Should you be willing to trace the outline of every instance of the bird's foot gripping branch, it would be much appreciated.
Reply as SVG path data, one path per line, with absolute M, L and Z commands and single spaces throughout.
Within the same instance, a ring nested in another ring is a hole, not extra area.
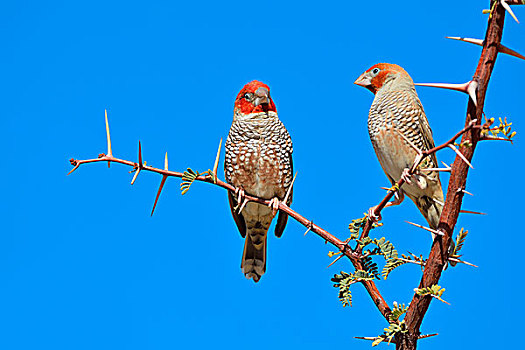
M 282 201 L 279 205 L 279 210 L 285 213 L 307 228 L 306 233 L 313 232 L 337 248 L 337 252 L 329 252 L 330 256 L 338 255 L 337 260 L 345 256 L 352 262 L 356 272 L 350 274 L 343 272 L 332 279 L 340 290 L 339 296 L 345 306 L 351 304 L 350 285 L 361 282 L 375 303 L 378 309 L 391 326 L 393 320 L 399 324 L 399 314 L 392 319 L 392 314 L 397 311 L 395 304 L 393 310 L 389 307 L 379 291 L 374 281 L 382 276 L 385 280 L 395 268 L 408 263 L 418 264 L 423 268 L 428 260 L 410 253 L 399 255 L 392 243 L 385 238 L 375 239 L 368 237 L 370 230 L 383 225 L 372 220 L 367 216 L 352 221 L 349 227 L 351 234 L 347 240 L 342 241 L 322 228 L 293 210 Z M 212 169 L 200 173 L 189 168 L 182 172 L 173 171 L 168 168 L 167 152 L 163 168 L 157 168 L 149 165 L 143 160 L 141 143 L 139 141 L 137 161 L 132 161 L 118 158 L 113 156 L 108 122 L 106 112 L 107 154 L 99 154 L 97 158 L 81 160 L 72 158 L 70 162 L 73 168 L 68 175 L 84 164 L 103 162 L 123 164 L 132 167 L 130 173 L 134 173 L 131 184 L 137 180 L 138 175 L 142 170 L 162 175 L 161 183 L 156 195 L 152 212 L 153 213 L 167 177 L 181 178 L 181 193 L 186 194 L 195 181 L 204 182 L 220 187 L 235 194 L 236 188 L 218 178 L 217 172 L 221 149 L 222 141 L 220 142 Z M 422 152 L 424 157 L 443 149 L 447 148 L 449 144 L 454 144 L 456 139 L 470 130 L 477 130 L 483 135 L 492 134 L 498 137 L 499 133 L 515 136 L 509 131 L 510 124 L 505 121 L 496 127 L 491 127 L 494 120 L 490 119 L 484 125 L 480 126 L 473 121 L 463 129 L 457 133 L 447 142 L 428 151 Z M 459 251 L 463 245 L 467 232 L 462 230 L 457 237 L 456 250 L 451 253 L 449 260 L 467 264 L 471 264 L 459 259 Z M 396 189 L 404 183 L 401 178 L 396 185 L 390 188 L 388 193 L 375 209 L 378 216 L 387 202 L 391 199 Z M 245 194 L 245 200 L 266 205 L 271 204 L 271 200 L 255 197 Z M 375 256 L 385 258 L 385 264 L 380 274 L 376 263 L 371 259 Z M 390 326 L 390 332 L 379 337 L 384 340 L 389 340 L 394 331 L 402 328 Z M 416 169 L 423 159 L 418 158 L 411 169 Z M 363 250 L 371 244 L 375 248 Z M 351 241 L 356 243 L 354 248 L 350 247 Z
M 377 308 L 389 325 L 378 337 L 358 337 L 373 341 L 373 346 L 385 341 L 396 343 L 397 349 L 415 349 L 418 340 L 436 334 L 420 335 L 420 326 L 432 299 L 444 301 L 442 297 L 444 289 L 438 285 L 444 266 L 448 263 L 461 263 L 472 265 L 461 259 L 460 252 L 468 232 L 462 229 L 457 234 L 454 249 L 450 250 L 443 248 L 451 246 L 453 232 L 460 212 L 479 214 L 479 212 L 461 210 L 463 194 L 467 194 L 466 181 L 474 152 L 479 141 L 488 140 L 512 141 L 516 133 L 510 129 L 512 124 L 502 119 L 497 127 L 492 118 L 482 124 L 485 95 L 498 52 L 524 59 L 521 55 L 501 44 L 505 11 L 516 17 L 508 5 L 524 5 L 524 0 L 491 1 L 487 30 L 483 41 L 460 39 L 483 47 L 476 71 L 470 83 L 451 86 L 437 86 L 465 92 L 469 95 L 465 127 L 444 144 L 423 151 L 411 142 L 406 142 L 418 154 L 407 175 L 428 171 L 450 171 L 450 178 L 441 216 L 436 228 L 423 227 L 436 235 L 428 258 L 411 253 L 399 254 L 392 243 L 384 237 L 378 238 L 369 237 L 370 230 L 380 225 L 368 216 L 354 221 L 350 226 L 351 234 L 347 240 L 341 240 L 292 209 L 283 201 L 278 203 L 279 211 L 293 218 L 306 228 L 334 246 L 337 251 L 328 253 L 338 259 L 347 256 L 356 271 L 349 273 L 343 272 L 334 276 L 333 280 L 340 292 L 339 296 L 345 305 L 351 305 L 350 285 L 358 283 L 363 285 Z M 97 158 L 83 160 L 71 159 L 72 172 L 84 164 L 100 162 L 119 163 L 132 167 L 133 176 L 132 185 L 143 170 L 163 175 L 155 200 L 154 209 L 166 180 L 170 177 L 182 178 L 181 191 L 184 195 L 195 181 L 205 182 L 225 189 L 233 194 L 237 190 L 234 186 L 219 179 L 217 173 L 220 150 L 220 145 L 213 168 L 201 173 L 190 168 L 182 172 L 169 170 L 166 153 L 164 168 L 157 168 L 147 165 L 142 158 L 142 147 L 140 143 L 137 162 L 114 157 L 112 152 L 109 126 L 106 113 L 106 124 L 108 151 Z M 393 303 L 391 308 L 375 284 L 381 277 L 387 278 L 394 269 L 408 263 L 417 264 L 424 270 L 419 286 L 410 286 L 414 291 L 413 298 L 408 305 Z M 454 164 L 442 168 L 427 168 L 425 158 L 446 147 L 456 153 Z M 387 195 L 372 211 L 375 217 L 380 217 L 381 212 L 409 177 L 404 176 L 388 189 Z M 272 204 L 271 200 L 245 194 L 246 201 L 267 205 Z M 374 257 L 385 259 L 381 274 Z

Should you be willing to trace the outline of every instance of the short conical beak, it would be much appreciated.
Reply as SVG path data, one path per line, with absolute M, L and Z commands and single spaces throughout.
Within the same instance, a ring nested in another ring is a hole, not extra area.
M 256 107 L 257 106 L 263 104 L 268 104 L 269 102 L 269 90 L 263 87 L 259 87 L 255 92 L 255 99 L 254 103 Z
M 366 73 L 364 73 L 360 76 L 358 77 L 354 83 L 355 84 L 363 87 L 367 87 L 371 85 L 371 81 L 370 77 L 366 76 Z

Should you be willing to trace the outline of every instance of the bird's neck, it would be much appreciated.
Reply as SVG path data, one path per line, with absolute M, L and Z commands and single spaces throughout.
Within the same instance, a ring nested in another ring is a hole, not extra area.
M 395 79 L 386 80 L 381 88 L 376 94 L 376 97 L 380 95 L 394 91 L 406 91 L 415 93 L 415 87 L 411 78 L 405 77 L 401 78 L 399 77 Z
M 233 121 L 236 122 L 261 123 L 278 120 L 278 116 L 276 112 L 271 111 L 265 112 L 260 112 L 245 114 L 240 112 L 236 110 L 234 113 Z

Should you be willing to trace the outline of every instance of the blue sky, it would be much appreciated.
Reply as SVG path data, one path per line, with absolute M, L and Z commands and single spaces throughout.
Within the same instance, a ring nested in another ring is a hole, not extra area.
M 162 167 L 164 151 L 169 153 L 171 170 L 211 168 L 218 141 L 229 132 L 235 95 L 245 83 L 256 78 L 269 85 L 281 119 L 290 131 L 294 144 L 294 165 L 299 174 L 295 184 L 293 208 L 343 239 L 348 235 L 347 224 L 382 199 L 386 179 L 374 155 L 365 125 L 373 95 L 351 83 L 366 69 L 378 62 L 400 63 L 419 82 L 466 82 L 473 74 L 481 48 L 444 39 L 446 35 L 483 38 L 487 17 L 481 13 L 489 1 L 439 2 L 252 2 L 48 2 L 20 1 L 0 4 L 0 81 L 2 171 L 3 197 L 0 210 L 3 226 L 0 238 L 0 347 L 7 349 L 174 349 L 185 347 L 242 349 L 348 347 L 367 350 L 371 344 L 352 337 L 380 335 L 386 324 L 360 285 L 353 287 L 354 307 L 343 308 L 329 279 L 340 270 L 352 271 L 349 262 L 341 260 L 328 269 L 330 247 L 312 233 L 303 238 L 304 228 L 291 219 L 282 239 L 269 238 L 268 272 L 257 285 L 244 278 L 239 267 L 243 242 L 230 215 L 225 191 L 198 183 L 182 198 L 178 180 L 169 178 L 153 218 L 149 215 L 160 177 L 142 173 L 133 188 L 125 166 L 86 165 L 67 178 L 70 158 L 91 158 L 105 151 L 104 108 L 108 110 L 115 156 L 134 160 L 140 138 L 147 163 Z M 480 266 L 477 270 L 463 265 L 447 271 L 441 281 L 449 306 L 434 300 L 421 329 L 440 336 L 419 342 L 422 349 L 499 347 L 519 332 L 524 310 L 520 300 L 524 285 L 520 270 L 523 255 L 519 248 L 523 230 L 519 224 L 524 153 L 522 140 L 524 61 L 499 56 L 488 93 L 485 112 L 493 117 L 508 116 L 518 133 L 515 144 L 491 142 L 478 146 L 467 189 L 476 195 L 465 199 L 464 208 L 486 212 L 487 216 L 461 215 L 458 226 L 469 230 L 463 258 Z M 417 89 L 438 143 L 445 141 L 463 126 L 467 97 L 458 93 L 427 88 Z M 375 235 L 388 237 L 400 252 L 428 253 L 431 241 L 426 233 L 403 222 L 425 222 L 409 200 L 383 213 L 385 225 Z M 404 266 L 393 272 L 388 281 L 377 282 L 388 302 L 409 302 L 422 274 L 417 266 Z M 503 43 L 525 53 L 524 27 L 507 18 Z M 437 155 L 449 164 L 454 157 L 450 150 Z M 515 13 L 525 22 L 525 12 L 516 6 Z

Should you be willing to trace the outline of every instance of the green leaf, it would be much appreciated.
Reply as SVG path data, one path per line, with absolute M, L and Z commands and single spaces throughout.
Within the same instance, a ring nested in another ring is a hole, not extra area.
M 378 345 L 385 340 L 385 337 L 381 336 L 380 336 L 376 337 L 376 338 L 372 344 L 373 347 Z
M 372 346 L 375 346 L 379 344 L 384 341 L 388 341 L 390 343 L 396 335 L 398 333 L 404 333 L 408 332 L 408 330 L 405 325 L 404 321 L 400 322 L 394 322 L 389 324 L 389 327 L 385 328 L 384 329 L 384 333 L 376 337 L 373 343 L 372 342 Z
M 375 248 L 371 250 L 367 250 L 363 253 L 367 256 L 369 256 L 382 255 L 381 250 L 380 251 L 379 247 L 375 247 Z
M 335 274 L 331 281 L 335 283 L 332 285 L 336 288 L 339 288 L 339 292 L 338 297 L 342 303 L 344 307 L 348 306 L 352 306 L 352 296 L 350 290 L 351 285 L 361 281 L 374 280 L 375 277 L 368 272 L 363 270 L 357 270 L 354 274 L 350 274 L 343 271 L 340 272 L 340 274 Z
M 353 276 L 355 281 L 359 281 L 357 282 L 364 281 L 368 281 L 376 279 L 374 278 L 376 277 L 367 271 L 363 270 L 356 270 Z
M 438 285 L 433 285 L 429 287 L 419 288 L 415 288 L 414 290 L 418 295 L 422 296 L 429 295 L 445 303 L 450 305 L 451 304 L 447 302 L 441 298 L 441 297 L 445 290 L 445 288 L 442 288 Z
M 393 244 L 385 239 L 385 237 L 383 237 L 378 240 L 374 238 L 373 243 L 377 245 L 381 251 L 381 253 L 385 258 L 387 260 L 393 259 L 397 259 L 398 257 L 398 253 L 396 249 L 394 248 Z
M 180 186 L 182 195 L 183 195 L 189 191 L 190 187 L 195 180 L 199 175 L 199 173 L 189 168 L 187 168 L 187 170 L 183 173 L 181 185 Z
M 386 280 L 388 276 L 394 269 L 407 263 L 406 261 L 401 260 L 398 258 L 388 259 L 382 271 L 382 275 L 385 280 Z
M 460 257 L 459 252 L 462 248 L 466 239 L 468 232 L 468 230 L 464 230 L 464 228 L 461 228 L 456 238 L 456 242 L 454 250 L 450 256 L 455 258 L 459 258 Z
M 356 283 L 352 275 L 345 272 L 343 271 L 339 274 L 335 274 L 331 281 L 335 282 L 333 286 L 339 289 L 338 299 L 342 302 L 343 307 L 352 306 L 352 296 L 350 290 L 350 285 Z
M 356 234 L 358 237 L 358 233 L 364 228 L 366 224 L 368 219 L 368 215 L 366 213 L 365 216 L 361 218 L 355 219 L 349 224 L 349 229 L 352 234 Z M 373 229 L 382 225 L 382 224 L 374 222 L 371 227 L 371 229 Z
M 378 279 L 380 279 L 378 268 L 377 264 L 374 262 L 370 256 L 362 257 L 363 269 L 371 275 Z
M 349 224 L 349 228 L 350 232 L 354 234 L 358 234 L 361 229 L 366 225 L 367 218 L 366 214 L 364 217 L 356 219 L 353 219 L 351 223 Z
M 393 323 L 398 321 L 400 316 L 404 314 L 408 310 L 408 306 L 405 306 L 405 304 L 398 304 L 398 303 L 394 301 L 393 304 L 393 308 L 391 313 L 389 316 L 390 323 Z

